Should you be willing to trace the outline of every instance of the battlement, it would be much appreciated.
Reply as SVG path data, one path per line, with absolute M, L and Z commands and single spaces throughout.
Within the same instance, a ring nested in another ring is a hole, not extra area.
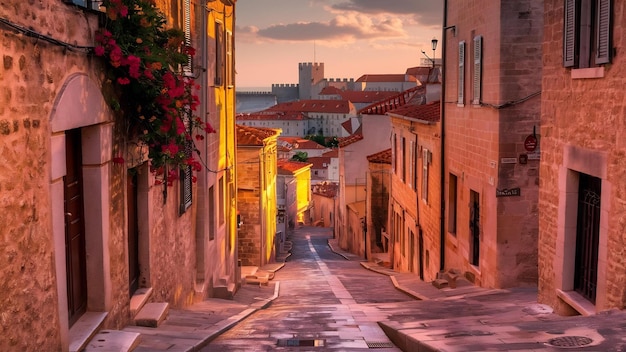
M 324 63 L 313 63 L 309 62 L 307 63 L 299 63 L 299 69 L 310 68 L 319 67 L 323 68 L 324 67 Z
M 272 84 L 272 88 L 296 88 L 300 85 L 298 84 Z

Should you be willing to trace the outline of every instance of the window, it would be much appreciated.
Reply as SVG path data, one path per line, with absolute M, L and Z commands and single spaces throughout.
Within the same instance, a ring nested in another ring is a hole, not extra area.
M 402 151 L 401 156 L 402 164 L 401 168 L 402 168 L 401 174 L 401 178 L 403 182 L 406 182 L 407 178 L 406 157 L 407 159 L 406 146 L 406 138 L 402 136 Z
M 185 45 L 190 47 L 192 45 L 191 40 L 191 9 L 190 0 L 184 0 L 183 26 L 184 26 Z M 187 64 L 183 68 L 183 72 L 187 75 L 192 75 L 193 71 L 193 64 L 191 55 L 187 55 Z
M 418 164 L 417 160 L 419 151 L 417 141 L 415 141 L 413 153 L 412 167 L 413 171 L 413 187 L 416 192 L 417 192 L 418 188 Z
M 225 221 L 224 212 L 225 214 L 225 201 L 224 178 L 220 177 L 218 185 L 219 189 L 218 188 L 219 194 L 219 225 L 223 225 Z
M 428 202 L 428 175 L 429 165 L 431 161 L 431 157 L 432 155 L 428 149 L 424 148 L 423 149 L 423 153 L 422 162 L 423 166 L 422 175 L 422 198 L 424 202 Z
M 215 197 L 214 186 L 211 186 L 208 191 L 208 207 L 209 229 L 209 240 L 214 240 L 215 238 L 215 234 L 216 230 L 215 223 L 216 218 L 215 213 Z
M 464 104 L 464 91 L 465 69 L 464 65 L 465 59 L 465 42 L 461 41 L 459 44 L 459 54 L 458 77 L 458 91 L 457 104 L 462 105 Z
M 414 188 L 414 173 L 413 175 L 414 169 L 415 160 L 414 147 L 415 143 L 414 141 L 410 141 L 409 156 L 409 166 L 407 182 L 408 186 L 412 189 Z
M 457 213 L 457 177 L 453 174 L 449 174 L 449 179 L 448 202 L 448 232 L 456 235 Z
M 232 32 L 227 31 L 226 36 L 226 85 L 229 87 L 233 87 L 234 83 L 234 75 L 233 52 L 233 39 Z
M 192 202 L 192 183 L 193 174 L 191 165 L 187 165 L 182 169 L 180 171 L 180 207 L 179 212 L 181 215 L 185 213 L 187 209 L 191 206 Z M 186 128 L 191 136 L 191 111 L 187 111 L 187 113 L 183 120 Z M 185 154 L 187 157 L 191 157 L 193 150 L 193 140 L 187 140 L 185 146 Z
M 214 84 L 217 86 L 220 86 L 224 84 L 224 78 L 225 66 L 224 62 L 225 58 L 224 37 L 224 31 L 223 24 L 219 22 L 215 22 L 215 39 L 216 67 Z
M 481 100 L 482 70 L 482 36 L 476 36 L 473 40 L 473 76 L 472 89 L 473 97 L 472 104 L 479 105 Z
M 564 9 L 563 67 L 588 68 L 597 65 L 610 63 L 611 59 L 611 0 L 565 0 Z

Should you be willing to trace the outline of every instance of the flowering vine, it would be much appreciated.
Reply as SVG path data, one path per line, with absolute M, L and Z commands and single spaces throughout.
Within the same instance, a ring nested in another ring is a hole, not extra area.
M 96 32 L 96 45 L 93 50 L 95 55 L 104 59 L 106 68 L 105 84 L 109 85 L 112 89 L 111 105 L 114 110 L 121 111 L 124 117 L 128 119 L 130 128 L 148 148 L 148 156 L 151 160 L 151 171 L 171 185 L 173 180 L 178 179 L 179 170 L 190 166 L 195 172 L 202 169 L 200 162 L 194 158 L 192 151 L 198 152 L 194 147 L 193 136 L 198 140 L 204 139 L 203 130 L 206 134 L 215 132 L 211 125 L 193 114 L 199 104 L 198 88 L 192 77 L 187 76 L 183 68 L 187 66 L 195 53 L 194 48 L 186 44 L 184 33 L 178 29 L 166 27 L 166 19 L 157 7 L 154 0 L 104 0 L 103 4 L 106 8 L 106 24 Z M 116 162 L 123 163 L 123 158 L 116 156 Z

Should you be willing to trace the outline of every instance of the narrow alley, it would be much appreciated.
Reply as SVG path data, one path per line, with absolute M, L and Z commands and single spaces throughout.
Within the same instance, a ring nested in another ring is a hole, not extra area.
M 268 308 L 257 312 L 209 344 L 203 351 L 261 351 L 280 350 L 282 346 L 317 346 L 315 350 L 331 349 L 344 351 L 366 349 L 376 346 L 378 351 L 398 351 L 377 324 L 385 314 L 380 312 L 380 308 L 385 305 L 402 305 L 415 299 L 395 289 L 388 277 L 365 269 L 356 261 L 348 260 L 329 249 L 328 240 L 333 235 L 329 228 L 304 227 L 294 233 L 291 239 L 293 243 L 292 254 L 288 259 L 284 268 L 278 271 L 273 280 L 280 282 L 280 295 Z

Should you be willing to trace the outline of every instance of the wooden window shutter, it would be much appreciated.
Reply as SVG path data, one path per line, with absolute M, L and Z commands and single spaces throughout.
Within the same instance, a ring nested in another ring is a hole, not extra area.
M 184 27 L 185 45 L 186 46 L 190 47 L 192 43 L 191 42 L 191 7 L 190 0 L 185 0 L 184 3 L 184 14 L 183 12 L 184 19 L 183 23 Z M 192 75 L 193 71 L 193 64 L 191 55 L 187 55 L 187 64 L 183 68 L 183 72 L 188 75 Z
M 225 62 L 225 50 L 224 29 L 223 24 L 219 22 L 215 22 L 215 55 L 216 53 L 215 62 L 216 68 L 215 74 L 215 78 L 214 82 L 216 86 L 221 86 L 224 84 Z
M 464 86 L 465 70 L 464 66 L 465 58 L 465 41 L 461 41 L 459 44 L 459 54 L 458 77 L 458 89 L 457 104 L 464 104 Z
M 563 42 L 563 67 L 574 67 L 576 64 L 576 55 L 577 33 L 576 25 L 577 21 L 576 0 L 565 0 L 564 7 L 564 26 L 563 31 L 564 35 Z
M 611 0 L 596 0 L 597 20 L 597 29 L 596 42 L 597 48 L 595 62 L 597 64 L 602 64 L 609 63 L 611 58 L 611 18 Z
M 472 82 L 473 90 L 473 104 L 480 104 L 481 96 L 482 70 L 482 36 L 476 36 L 473 40 L 473 55 L 474 59 L 473 64 L 473 84 Z

